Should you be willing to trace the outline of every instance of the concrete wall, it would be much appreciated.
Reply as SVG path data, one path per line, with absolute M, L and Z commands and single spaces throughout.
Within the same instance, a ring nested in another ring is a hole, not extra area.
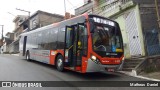
M 140 41 L 140 45 L 142 50 L 142 56 L 146 56 L 145 55 L 144 43 L 142 30 L 141 23 L 141 19 L 139 10 L 139 6 L 137 4 L 136 6 L 129 9 L 123 12 L 121 12 L 121 13 L 117 15 L 112 17 L 112 19 L 118 22 L 120 26 L 123 38 L 124 48 L 125 54 L 125 58 L 130 58 L 131 57 L 129 44 L 130 42 L 128 37 L 131 37 L 129 36 L 128 35 L 126 29 L 125 21 L 124 16 L 125 14 L 132 10 L 134 10 L 136 14 L 137 23 L 138 27 L 138 32 Z M 133 46 L 132 48 L 134 48 Z
M 5 42 L 3 46 L 2 45 L 3 52 L 2 50 L 3 54 L 5 52 L 7 52 L 7 48 L 6 50 L 7 47 Z
M 30 29 L 33 30 L 37 28 L 38 28 L 51 24 L 64 20 L 64 18 L 62 17 L 56 16 L 55 14 L 55 16 L 43 13 L 39 13 L 37 14 L 33 17 L 30 19 Z
M 64 18 L 57 16 L 53 16 L 45 14 L 39 14 L 39 18 L 40 26 L 41 27 L 51 24 L 62 21 L 63 19 L 64 21 Z
M 141 15 L 142 26 L 144 33 L 146 30 L 150 30 L 157 29 L 158 28 L 158 24 L 157 20 L 158 20 L 155 8 L 156 7 L 151 4 L 146 4 L 148 5 L 142 4 L 141 4 L 139 8 L 140 8 L 140 13 L 141 11 L 140 15 Z
M 155 0 L 132 0 L 136 3 L 143 4 L 154 4 L 155 2 Z M 157 0 L 158 3 L 160 3 L 160 0 Z
M 4 45 L 3 44 L 3 40 L 1 38 L 0 40 L 0 46 Z
M 87 4 L 86 4 L 81 7 L 75 9 L 75 15 L 77 16 L 82 14 L 86 12 L 92 13 L 93 12 L 92 8 L 93 10 L 94 2 L 92 2 Z
M 8 32 L 5 36 L 7 36 L 10 40 L 14 40 L 14 33 L 12 33 Z
M 10 39 L 13 40 L 14 40 L 14 33 L 13 33 L 10 35 Z
M 23 26 L 21 26 L 18 28 L 16 29 L 18 30 L 14 31 L 14 40 L 16 40 L 20 37 L 19 36 L 23 31 Z
M 19 42 L 14 42 L 9 45 L 8 46 L 9 49 L 8 50 L 9 53 L 18 53 L 19 51 Z

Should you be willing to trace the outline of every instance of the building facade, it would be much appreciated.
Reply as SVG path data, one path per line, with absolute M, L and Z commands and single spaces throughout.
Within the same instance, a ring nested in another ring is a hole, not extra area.
M 1 53 L 9 53 L 10 49 L 10 45 L 14 40 L 14 33 L 8 32 L 5 36 L 7 37 L 4 37 L 1 45 Z
M 30 20 L 30 30 L 32 30 L 48 25 L 54 23 L 59 22 L 63 20 L 64 20 L 64 16 L 56 14 L 54 14 L 42 11 L 39 10 L 36 12 L 31 16 L 29 22 Z
M 3 41 L 4 40 L 0 39 L 0 55 L 2 52 Z
M 83 6 L 76 9 L 75 12 L 77 12 L 76 15 L 82 14 L 82 13 L 86 12 L 103 16 L 109 18 L 118 22 L 120 26 L 123 38 L 124 43 L 125 57 L 128 58 L 132 57 L 133 56 L 137 56 L 154 55 L 160 53 L 160 48 L 158 40 L 158 33 L 159 29 L 157 21 L 158 20 L 156 14 L 154 0 L 93 0 L 92 2 L 88 3 Z M 148 38 L 148 36 L 154 37 L 152 38 Z M 82 12 L 78 12 L 79 10 L 83 11 Z M 151 32 L 152 34 L 149 33 Z M 154 51 L 153 49 L 154 47 Z
M 28 27 L 26 24 L 24 24 L 22 23 L 28 19 L 28 16 L 22 15 L 18 15 L 14 18 L 13 22 L 15 23 L 15 29 L 13 30 L 14 36 L 13 42 L 9 45 L 9 53 L 18 53 L 19 51 L 18 47 L 19 49 L 19 35 L 22 33 L 24 29 Z

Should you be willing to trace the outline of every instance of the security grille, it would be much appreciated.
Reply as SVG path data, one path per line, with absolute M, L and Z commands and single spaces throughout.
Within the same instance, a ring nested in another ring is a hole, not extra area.
M 148 55 L 150 56 L 151 55 L 156 55 L 160 54 L 160 46 L 158 36 L 158 30 L 154 29 L 153 30 L 149 30 L 145 32 L 145 41 Z

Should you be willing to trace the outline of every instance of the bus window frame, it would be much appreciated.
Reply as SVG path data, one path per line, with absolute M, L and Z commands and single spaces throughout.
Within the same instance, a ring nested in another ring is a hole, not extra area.
M 88 35 L 87 27 L 86 22 L 82 23 L 78 23 L 77 25 L 79 30 L 77 31 L 81 30 L 79 29 L 79 25 L 85 26 L 84 27 L 86 31 L 85 30 L 86 34 L 81 37 L 83 37 L 82 50 L 82 56 L 85 56 L 86 58 L 87 54 L 87 53 L 84 52 L 88 52 Z M 87 40 L 86 42 L 84 40 Z M 85 42 L 86 43 L 86 47 L 85 44 Z
M 94 22 L 93 26 L 94 24 L 94 27 L 97 25 L 101 25 L 107 27 L 114 27 L 107 24 L 105 24 Z M 118 32 L 120 32 L 119 36 L 121 37 L 120 43 L 121 41 L 121 47 L 124 52 L 123 41 L 123 39 L 121 31 Z M 91 33 L 92 41 L 92 50 L 97 54 L 99 55 L 100 54 L 96 53 L 97 52 L 93 50 L 95 49 L 93 49 L 94 48 L 93 43 L 93 33 L 95 32 Z M 118 23 L 114 22 L 115 26 L 114 25 L 115 29 L 116 30 L 120 30 Z M 93 27 L 91 25 L 90 23 L 90 27 Z M 101 55 L 99 56 L 103 57 L 105 56 L 101 56 Z M 95 29 L 96 28 L 94 28 L 94 29 Z M 113 53 L 113 52 L 112 51 L 112 53 Z

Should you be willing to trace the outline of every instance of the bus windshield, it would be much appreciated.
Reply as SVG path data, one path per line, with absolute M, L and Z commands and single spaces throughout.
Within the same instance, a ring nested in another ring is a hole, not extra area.
M 102 24 L 97 24 L 95 23 L 94 33 L 92 33 L 93 45 L 93 49 L 96 53 L 96 51 L 105 52 L 116 52 L 121 51 L 122 53 L 122 44 L 121 39 L 122 39 L 121 37 L 120 30 L 115 30 L 117 29 L 113 26 Z

